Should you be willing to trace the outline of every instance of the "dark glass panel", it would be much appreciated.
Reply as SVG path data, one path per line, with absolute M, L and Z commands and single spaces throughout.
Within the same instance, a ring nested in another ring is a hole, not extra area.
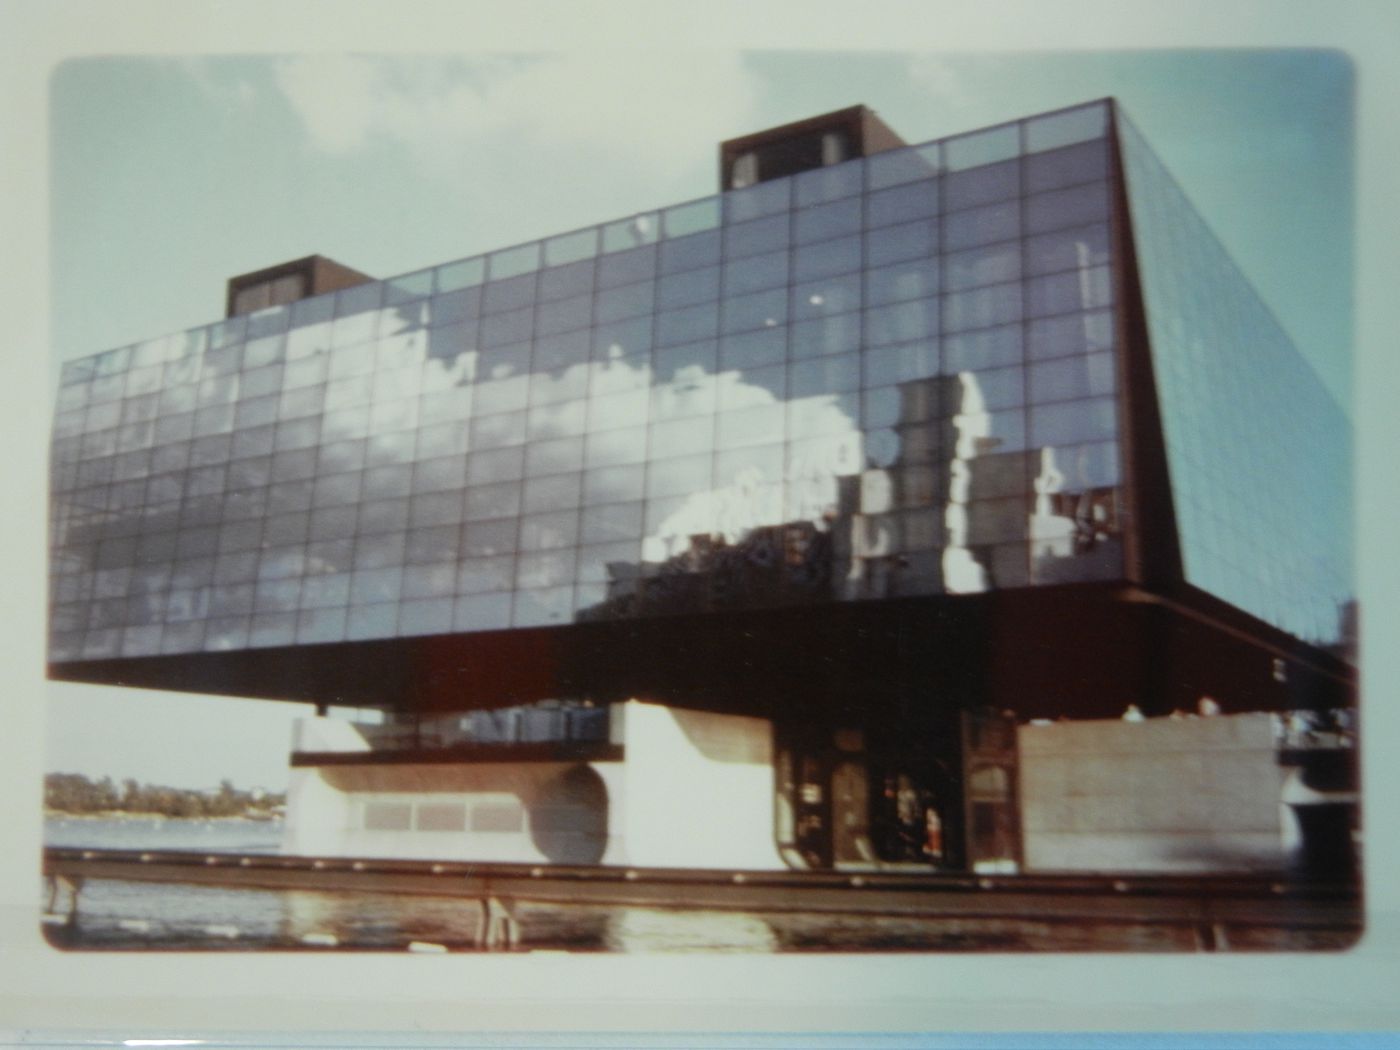
M 496 313 L 520 309 L 530 305 L 536 300 L 536 274 L 530 273 L 503 280 L 489 282 L 482 287 L 481 307 L 484 314 Z
M 700 305 L 665 311 L 657 315 L 655 340 L 658 346 L 688 343 L 712 337 L 718 329 L 718 306 L 714 301 Z
M 582 461 L 582 443 L 575 437 L 571 436 L 553 440 L 534 442 L 526 448 L 526 473 L 531 476 L 539 476 L 569 472 L 580 468 Z
M 588 327 L 593 319 L 593 301 L 591 295 L 581 295 L 574 298 L 543 304 L 537 310 L 536 331 L 541 335 L 550 335 Z
M 1030 396 L 1033 401 L 1046 402 L 1109 395 L 1115 390 L 1113 354 L 1109 353 L 1071 356 L 1032 364 L 1029 373 Z
M 943 179 L 944 209 L 949 212 L 1017 198 L 1020 194 L 1020 162 L 1013 159 L 951 173 Z
M 439 327 L 476 319 L 479 315 L 481 303 L 481 291 L 480 286 L 460 289 L 434 296 L 430 302 L 430 316 L 432 326 Z
M 727 262 L 724 267 L 723 290 L 725 296 L 732 296 L 771 288 L 786 284 L 788 279 L 788 252 L 785 250 L 747 257 Z
M 461 489 L 466 482 L 466 459 L 458 454 L 430 460 L 416 462 L 411 492 L 418 495 L 430 492 Z
M 904 262 L 874 270 L 867 270 L 865 276 L 865 297 L 867 305 L 876 306 L 897 301 L 921 298 L 937 293 L 939 282 L 938 264 L 934 259 Z
M 1067 445 L 1117 437 L 1117 423 L 1115 402 L 1110 398 L 1033 405 L 1030 414 L 1030 435 L 1032 445 Z
M 943 222 L 943 240 L 944 250 L 950 252 L 978 245 L 1016 238 L 1020 232 L 1020 202 L 1006 202 L 979 207 L 945 215 Z
M 1063 230 L 1027 239 L 1024 246 L 1027 271 L 1032 274 L 1045 274 L 1067 270 L 1080 270 L 1107 263 L 1109 256 L 1108 230 L 1104 223 Z
M 475 595 L 460 598 L 455 602 L 453 625 L 456 630 L 468 631 L 498 629 L 509 626 L 513 597 L 510 592 Z
M 828 277 L 796 285 L 791 292 L 791 316 L 796 321 L 827 317 L 860 309 L 862 302 L 862 283 L 861 274 L 852 274 Z M 930 268 L 937 265 L 929 261 Z
M 926 220 L 868 231 L 865 236 L 867 262 L 869 266 L 876 267 L 892 262 L 929 256 L 937 252 L 938 238 L 938 222 Z
M 405 567 L 402 585 L 402 595 L 404 599 L 439 598 L 452 595 L 456 588 L 457 563 L 453 560 L 426 564 L 416 564 Z
M 750 369 L 782 361 L 786 356 L 786 330 L 780 327 L 767 327 L 737 335 L 728 335 L 721 341 L 719 358 L 721 367 L 725 369 Z
M 348 604 L 350 589 L 350 576 L 348 572 L 308 577 L 304 580 L 300 597 L 301 608 L 323 608 L 341 606 Z
M 412 467 L 408 464 L 392 464 L 369 469 L 364 472 L 363 489 L 364 499 L 380 499 L 409 495 L 412 477 Z
M 938 182 L 935 178 L 871 193 L 866 199 L 865 224 L 871 228 L 906 223 L 931 217 L 939 213 Z
M 450 631 L 453 623 L 454 602 L 450 597 L 411 601 L 407 600 L 401 603 L 397 634 L 401 636 L 411 636 Z
M 378 568 L 358 570 L 352 574 L 351 587 L 351 603 L 356 606 L 363 606 L 397 599 L 400 593 L 403 569 L 395 567 Z
M 596 264 L 596 280 L 598 288 L 607 288 L 646 280 L 654 276 L 656 265 L 656 245 L 646 245 L 625 251 L 621 251 L 599 257 Z
M 710 230 L 666 241 L 661 244 L 661 273 L 672 273 L 712 265 L 720 260 L 720 230 Z
M 467 490 L 465 500 L 465 517 L 467 521 L 486 520 L 513 516 L 520 513 L 522 485 L 518 480 L 491 484 L 475 485 Z
M 533 332 L 534 310 L 529 308 L 488 316 L 482 319 L 480 329 L 481 344 L 483 348 L 499 347 L 528 340 Z
M 398 602 L 386 602 L 370 605 L 350 608 L 347 619 L 346 634 L 347 639 L 392 637 L 396 629 L 398 614 Z
M 865 342 L 871 346 L 937 337 L 939 322 L 939 306 L 936 298 L 898 303 L 866 310 L 864 314 Z
M 1024 496 L 978 500 L 966 504 L 967 524 L 967 542 L 969 546 L 978 546 L 1004 543 L 1026 539 L 1030 507 Z
M 1020 245 L 1016 242 L 1002 242 L 997 244 L 972 249 L 944 256 L 945 290 L 951 292 L 985 285 L 1001 283 L 1018 279 L 1021 274 Z
M 408 501 L 403 499 L 395 499 L 362 503 L 359 507 L 358 524 L 358 531 L 362 534 L 400 530 L 406 526 L 408 513 Z
M 587 507 L 582 512 L 580 535 L 582 543 L 588 544 L 613 542 L 626 539 L 640 538 L 642 534 L 643 506 L 641 502 L 613 503 L 605 506 Z
M 530 343 L 517 343 L 484 350 L 479 356 L 479 381 L 484 383 L 526 374 L 530 371 L 531 347 Z
M 660 310 L 693 305 L 719 298 L 719 267 L 707 267 L 660 278 L 657 283 L 657 305 Z
M 790 326 L 790 352 L 792 357 L 799 358 L 851 351 L 860 346 L 862 314 L 855 312 L 818 320 L 800 322 Z
M 948 294 L 942 299 L 943 329 L 949 332 L 1002 325 L 1019 320 L 1022 314 L 1022 285 L 1018 282 L 982 287 Z
M 556 587 L 573 582 L 576 569 L 576 551 L 572 548 L 520 554 L 516 560 L 516 586 L 523 588 Z
M 824 240 L 860 231 L 862 218 L 862 203 L 860 197 L 849 197 L 828 203 L 811 206 L 797 212 L 794 217 L 793 243 L 804 244 Z
M 1081 183 L 1105 179 L 1108 174 L 1108 149 L 1106 140 L 1099 139 L 1046 152 L 1038 153 L 1027 157 L 1025 163 L 1026 192 L 1031 194 Z
M 630 320 L 597 325 L 594 332 L 593 357 L 599 360 L 613 360 L 635 356 L 649 350 L 652 345 L 652 318 L 648 316 Z
M 861 376 L 860 358 L 855 353 L 837 356 L 825 356 L 810 360 L 795 362 L 788 366 L 788 397 L 796 398 L 843 392 L 853 390 L 860 386 Z
M 470 522 L 463 527 L 461 547 L 464 558 L 493 557 L 499 555 L 512 554 L 516 550 L 519 522 L 516 518 Z
M 524 551 L 551 549 L 576 546 L 578 541 L 578 529 L 579 513 L 576 509 L 567 511 L 547 513 L 525 516 L 520 519 L 519 550 Z
M 515 556 L 510 554 L 476 558 L 465 558 L 458 563 L 456 588 L 460 593 L 471 594 L 509 589 L 513 585 Z
M 868 184 L 872 190 L 927 178 L 936 174 L 942 170 L 942 148 L 940 143 L 935 142 L 918 146 L 875 153 L 865 160 Z
M 711 372 L 715 371 L 716 355 L 716 344 L 712 341 L 706 340 L 698 342 L 658 349 L 654 356 L 654 366 L 655 378 L 658 383 L 666 383 L 676 378 L 678 374 L 685 370 L 698 370 L 702 372 Z
M 1111 284 L 1107 266 L 1053 274 L 1030 279 L 1026 285 L 1028 313 L 1032 316 L 1040 316 L 1081 311 L 1107 306 L 1111 301 Z
M 302 512 L 276 516 L 268 518 L 265 524 L 263 536 L 263 543 L 278 546 L 305 542 L 308 536 L 310 513 Z
M 312 540 L 331 540 L 344 539 L 354 535 L 357 527 L 358 508 L 352 507 L 341 507 L 319 508 L 312 512 L 309 535 Z M 226 546 L 222 549 L 233 549 Z
M 827 166 L 799 173 L 793 177 L 794 201 L 799 208 L 856 195 L 861 191 L 865 165 L 858 159 L 839 164 Z
M 779 325 L 786 321 L 787 311 L 787 293 L 785 289 L 774 290 L 730 298 L 723 302 L 721 331 L 729 333 Z
M 598 323 L 606 323 L 639 316 L 651 312 L 654 304 L 654 286 L 650 281 L 611 289 L 598 292 L 595 298 L 595 312 Z
M 789 218 L 786 213 L 726 227 L 723 253 L 727 260 L 743 256 L 768 252 L 787 247 L 789 240 Z
M 722 197 L 725 222 L 731 224 L 778 212 L 784 212 L 789 207 L 791 198 L 791 180 L 786 178 L 769 180 L 754 186 L 729 192 Z
M 1025 402 L 1024 371 L 1020 366 L 1008 368 L 968 372 L 963 375 L 963 382 L 975 385 L 981 405 L 989 411 L 1022 406 Z
M 523 512 L 527 514 L 550 511 L 563 510 L 578 506 L 580 499 L 581 477 L 578 473 L 528 478 L 524 484 Z
M 1093 182 L 1066 189 L 1037 194 L 1026 199 L 1026 228 L 1028 233 L 1033 234 L 1064 228 L 1084 225 L 1106 219 L 1108 203 L 1107 186 L 1106 182 Z
M 639 463 L 621 466 L 601 467 L 586 471 L 583 477 L 583 491 L 582 496 L 584 504 L 600 504 L 632 501 L 641 499 L 644 489 L 645 466 Z
M 296 638 L 299 643 L 307 644 L 340 641 L 344 636 L 348 610 L 341 608 L 304 610 L 298 614 L 297 631 Z
M 522 589 L 516 593 L 512 614 L 512 624 L 517 627 L 546 625 L 571 622 L 573 610 L 573 586 L 565 586 L 545 589 Z
M 301 581 L 297 579 L 274 579 L 260 582 L 256 585 L 254 601 L 254 611 L 259 614 L 276 613 L 284 613 L 296 608 L 299 602 Z M 262 620 L 261 614 L 257 619 Z
M 409 502 L 408 527 L 420 527 L 458 522 L 463 519 L 464 509 L 463 493 L 457 492 L 436 492 L 412 497 Z
M 1033 320 L 1027 327 L 1027 355 L 1035 360 L 1111 349 L 1113 345 L 1113 326 L 1111 312 L 1099 311 Z
M 397 573 L 398 567 L 403 564 L 406 546 L 406 533 L 401 531 L 370 534 L 356 537 L 352 562 L 354 570 L 361 575 L 371 570 L 392 570 Z
M 203 621 L 197 620 L 186 623 L 166 625 L 161 634 L 161 653 L 193 652 L 201 648 L 207 627 Z M 98 632 L 89 632 L 89 640 Z

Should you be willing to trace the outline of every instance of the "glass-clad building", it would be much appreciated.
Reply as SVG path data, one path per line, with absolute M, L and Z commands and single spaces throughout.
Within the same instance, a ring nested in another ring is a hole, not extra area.
M 1180 597 L 1200 591 L 1297 640 L 1332 642 L 1350 584 L 1347 425 L 1310 370 L 1114 103 L 1103 101 L 936 141 L 869 152 L 819 151 L 810 167 L 764 179 L 750 161 L 739 189 L 392 278 L 363 281 L 66 364 L 53 428 L 50 662 L 61 676 L 107 675 L 189 656 L 292 650 L 347 653 L 358 644 L 702 617 L 914 602 L 956 618 L 959 600 L 1135 584 Z

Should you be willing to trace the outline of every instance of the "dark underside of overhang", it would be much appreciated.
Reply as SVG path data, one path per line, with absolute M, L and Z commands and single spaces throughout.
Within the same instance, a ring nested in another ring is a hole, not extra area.
M 975 706 L 1011 710 L 1022 718 L 1115 717 L 1134 702 L 1149 715 L 1194 708 L 1201 696 L 1211 696 L 1227 711 L 1338 707 L 1354 702 L 1354 676 L 1346 664 L 1221 606 L 1165 600 L 1128 586 L 1080 584 L 988 593 L 664 617 L 504 631 L 52 664 L 52 679 L 253 698 L 389 707 L 426 713 L 503 706 L 550 698 L 590 698 L 600 703 L 636 697 L 687 707 L 775 716 L 858 722 L 885 714 L 915 723 Z

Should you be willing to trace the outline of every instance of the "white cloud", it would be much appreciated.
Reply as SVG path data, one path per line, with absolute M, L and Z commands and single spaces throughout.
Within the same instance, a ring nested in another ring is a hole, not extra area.
M 482 149 L 524 143 L 547 153 L 621 159 L 652 172 L 669 173 L 694 160 L 696 143 L 712 142 L 746 131 L 758 105 L 755 81 L 736 52 L 693 53 L 617 50 L 517 58 L 460 59 L 347 56 L 305 56 L 278 64 L 275 81 L 306 127 L 312 147 L 331 154 L 346 154 L 378 143 L 404 147 L 433 174 L 448 175 Z
M 910 57 L 907 61 L 907 75 L 912 85 L 928 94 L 943 114 L 959 114 L 972 111 L 978 99 L 968 90 L 967 79 L 971 63 L 965 58 L 953 60 L 941 55 L 919 54 Z M 987 62 L 986 56 L 980 56 L 980 62 Z

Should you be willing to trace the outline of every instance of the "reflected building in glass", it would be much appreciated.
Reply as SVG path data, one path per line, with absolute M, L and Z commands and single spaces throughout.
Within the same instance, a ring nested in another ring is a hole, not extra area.
M 390 721 L 334 761 L 364 833 L 408 833 L 426 806 L 427 832 L 476 829 L 467 787 L 461 824 L 423 799 L 390 818 L 383 769 L 423 762 L 427 749 L 515 748 L 513 761 L 593 767 L 636 759 L 638 706 L 712 720 L 686 740 L 760 723 L 764 826 L 790 864 L 1021 861 L 1023 852 L 1016 721 L 1117 718 L 1131 704 L 1148 718 L 1213 704 L 1228 714 L 1350 706 L 1353 674 L 1335 647 L 1351 588 L 1349 423 L 1120 109 L 1106 100 L 913 147 L 860 107 L 724 143 L 721 194 L 381 281 L 313 257 L 233 280 L 225 320 L 66 364 L 53 431 L 50 671 L 59 678 L 379 708 Z M 324 741 L 293 756 L 319 784 L 336 747 Z M 578 710 L 612 706 L 614 726 L 571 737 Z M 484 730 L 477 709 L 504 709 L 516 730 Z M 608 773 L 602 806 L 619 807 L 627 789 Z M 382 770 L 373 790 L 350 775 L 357 762 Z M 522 818 L 489 826 L 528 832 L 535 810 Z M 533 738 L 518 727 L 559 716 Z

